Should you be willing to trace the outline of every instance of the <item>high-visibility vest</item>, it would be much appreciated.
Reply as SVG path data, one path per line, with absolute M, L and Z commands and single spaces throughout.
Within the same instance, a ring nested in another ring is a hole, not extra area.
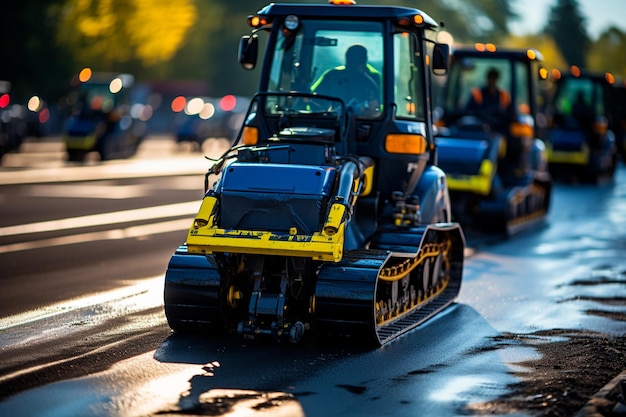
M 498 89 L 499 93 L 499 103 L 500 107 L 504 109 L 508 107 L 511 101 L 510 96 L 507 92 L 501 89 Z M 472 96 L 475 103 L 480 105 L 483 101 L 482 88 L 478 88 L 474 87 L 471 91 Z
M 366 65 L 367 70 L 372 78 L 374 82 L 376 82 L 379 89 L 382 84 L 382 75 L 375 67 L 368 63 Z M 311 91 L 314 92 L 322 82 L 325 76 L 330 72 L 336 70 L 345 70 L 345 65 L 341 65 L 327 70 L 311 85 Z

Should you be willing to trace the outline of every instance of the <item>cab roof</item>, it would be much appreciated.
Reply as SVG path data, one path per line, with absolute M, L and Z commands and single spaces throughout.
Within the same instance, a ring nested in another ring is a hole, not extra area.
M 417 14 L 421 15 L 424 19 L 424 29 L 434 29 L 438 27 L 438 23 L 426 13 L 418 9 L 399 6 L 388 6 L 360 5 L 356 4 L 350 5 L 316 4 L 271 3 L 259 10 L 257 14 L 271 19 L 275 17 L 279 17 L 293 14 L 299 17 L 334 18 L 340 19 L 345 18 L 360 19 L 393 20 L 404 17 L 409 18 Z
M 452 57 L 468 57 L 512 59 L 521 60 L 535 60 L 541 62 L 545 59 L 544 58 L 541 52 L 532 48 L 522 49 L 524 48 L 508 48 L 496 47 L 491 44 L 477 44 L 473 46 L 464 45 L 460 46 L 454 46 L 452 52 Z M 493 46 L 493 50 L 487 46 L 489 45 Z

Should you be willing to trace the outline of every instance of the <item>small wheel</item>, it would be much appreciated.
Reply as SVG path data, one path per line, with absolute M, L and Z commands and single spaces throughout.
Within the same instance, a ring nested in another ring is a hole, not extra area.
M 289 329 L 289 341 L 292 343 L 299 343 L 302 339 L 304 335 L 305 330 L 305 326 L 302 322 L 298 321 L 297 320 Z

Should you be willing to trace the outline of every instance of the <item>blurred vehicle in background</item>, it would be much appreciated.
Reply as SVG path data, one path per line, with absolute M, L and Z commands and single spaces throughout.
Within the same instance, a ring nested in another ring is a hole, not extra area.
M 72 81 L 73 88 L 67 99 L 72 112 L 64 127 L 63 137 L 69 161 L 83 161 L 89 152 L 97 152 L 102 160 L 126 158 L 135 154 L 145 134 L 145 123 L 138 119 L 133 117 L 131 113 L 131 96 L 134 78 L 131 74 L 92 73 L 90 69 L 86 68 Z
M 548 113 L 550 131 L 547 137 L 548 157 L 550 170 L 555 177 L 564 179 L 575 178 L 582 181 L 595 181 L 613 178 L 617 160 L 617 149 L 614 131 L 615 125 L 613 75 L 609 73 L 602 74 L 583 71 L 576 66 L 572 66 L 569 72 L 562 73 L 558 70 L 553 70 L 554 91 Z
M 175 115 L 174 122 L 174 129 L 177 143 L 190 142 L 201 147 L 204 140 L 212 138 L 224 138 L 232 142 L 236 137 L 240 127 L 243 123 L 243 118 L 249 104 L 249 98 L 231 95 L 227 95 L 220 98 L 191 96 L 176 96 L 171 103 L 171 108 Z
M 12 103 L 11 90 L 11 83 L 7 81 L 0 81 L 0 158 L 7 153 L 19 150 L 22 143 L 28 133 L 28 127 L 24 115 L 24 110 L 22 106 Z
M 465 225 L 511 235 L 543 221 L 547 214 L 551 198 L 552 180 L 548 170 L 545 146 L 539 127 L 546 124 L 541 110 L 543 85 L 548 72 L 542 65 L 543 59 L 539 51 L 532 49 L 501 49 L 492 44 L 477 44 L 472 47 L 458 47 L 453 50 L 450 72 L 437 102 L 436 139 L 438 164 L 445 172 L 450 192 L 453 218 Z
M 626 162 L 626 81 L 614 84 L 613 104 L 611 107 L 613 110 L 613 129 L 615 136 L 616 145 L 618 153 L 621 157 L 622 161 Z

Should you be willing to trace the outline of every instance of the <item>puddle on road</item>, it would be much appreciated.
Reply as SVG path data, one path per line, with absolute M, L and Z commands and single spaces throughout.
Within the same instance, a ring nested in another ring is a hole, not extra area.
M 172 416 L 205 415 L 226 417 L 231 416 L 249 416 L 304 417 L 304 413 L 299 403 L 291 394 L 280 392 L 268 392 L 234 389 L 212 389 L 201 394 L 197 400 L 182 406 L 178 410 L 162 411 L 152 415 L 155 416 Z
M 559 286 L 562 288 L 570 288 L 575 289 L 576 293 L 557 302 L 559 303 L 576 303 L 583 314 L 611 320 L 617 322 L 626 322 L 626 268 L 619 266 L 601 265 L 591 270 L 588 276 L 575 279 L 566 284 Z
M 626 270 L 623 268 L 612 266 L 601 266 L 592 270 L 589 277 L 585 278 L 579 278 L 568 284 L 574 286 L 579 286 L 607 284 L 626 284 Z
M 618 252 L 622 249 L 616 242 L 616 238 L 606 237 L 578 236 L 572 237 L 569 236 L 565 239 L 542 243 L 537 246 L 534 251 L 538 255 L 565 256 L 574 257 L 584 256 L 587 258 L 593 258 L 599 255 L 606 255 L 608 250 Z

